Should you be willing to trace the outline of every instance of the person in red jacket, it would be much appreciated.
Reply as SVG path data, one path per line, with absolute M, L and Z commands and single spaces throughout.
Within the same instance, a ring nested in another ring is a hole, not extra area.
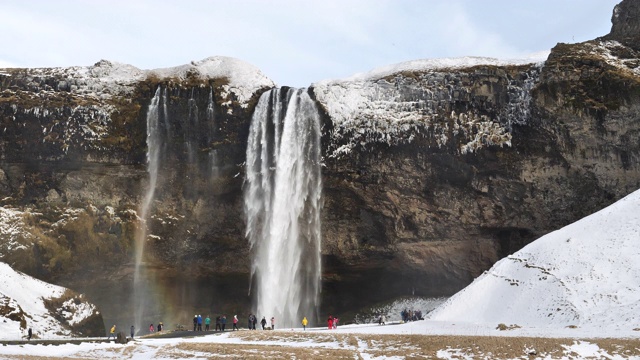
M 332 329 L 333 327 L 333 318 L 330 314 L 327 321 L 328 321 L 328 329 Z

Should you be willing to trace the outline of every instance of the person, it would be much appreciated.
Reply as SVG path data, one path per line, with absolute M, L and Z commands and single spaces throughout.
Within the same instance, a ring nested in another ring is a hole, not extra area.
M 275 317 L 272 316 L 271 320 L 270 318 L 271 326 L 271 330 L 275 330 Z
M 132 341 L 134 338 L 134 332 L 135 328 L 133 324 L 130 329 L 130 333 Z
M 160 322 L 157 326 L 157 332 L 161 332 L 162 328 L 162 326 Z
M 333 327 L 333 318 L 330 314 L 327 321 L 328 327 L 328 329 L 332 329 Z
M 238 320 L 237 315 L 234 315 L 233 320 L 233 330 L 236 331 L 234 330 L 239 330 L 238 325 L 237 327 Z
M 385 325 L 386 320 L 386 316 L 383 314 L 381 317 L 381 321 L 382 325 Z
M 306 317 L 303 317 L 302 321 L 303 329 L 304 330 L 306 330 L 306 327 L 308 323 L 308 321 Z
M 248 329 L 251 330 L 252 330 L 253 318 L 253 314 L 250 313 L 248 319 Z
M 205 319 L 205 330 L 208 331 L 210 330 L 210 324 L 211 320 L 209 315 L 207 315 L 207 317 Z
M 337 329 L 337 324 L 338 326 L 339 319 L 338 317 L 334 317 L 333 322 L 333 329 Z
M 110 333 L 108 337 L 108 340 L 113 336 L 115 340 L 115 336 L 116 326 L 115 324 L 111 327 L 110 332 Z
M 267 322 L 265 317 L 263 315 L 263 319 L 261 321 L 262 328 L 264 331 L 267 323 Z
M 225 329 L 227 320 L 226 317 L 226 316 L 224 313 L 221 318 L 221 329 L 224 333 Z
M 28 330 L 28 339 L 29 341 L 32 337 L 32 330 L 30 327 Z
M 155 328 L 153 324 L 150 324 L 149 328 L 149 332 L 152 333 L 155 331 Z
M 221 328 L 221 318 L 222 317 L 218 316 L 216 318 L 216 327 L 215 329 L 216 331 L 221 330 L 219 331 L 223 330 Z
M 252 321 L 252 329 L 255 330 L 256 330 L 257 316 L 256 317 L 254 313 Z
M 193 331 L 196 331 L 197 330 L 197 326 L 198 316 L 196 315 L 194 315 L 193 322 Z
M 202 316 L 200 315 L 198 315 L 197 320 L 197 327 L 198 331 L 202 331 Z

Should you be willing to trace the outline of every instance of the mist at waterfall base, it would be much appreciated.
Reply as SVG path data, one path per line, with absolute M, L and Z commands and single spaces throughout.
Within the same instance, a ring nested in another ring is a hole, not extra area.
M 262 95 L 257 105 L 252 119 L 247 146 L 245 194 L 244 201 L 247 224 L 246 234 L 251 246 L 252 258 L 251 275 L 251 293 L 254 304 L 254 314 L 268 318 L 275 317 L 277 326 L 286 327 L 298 326 L 302 318 L 306 317 L 313 322 L 318 318 L 318 313 L 321 271 L 320 244 L 320 211 L 322 204 L 320 153 L 320 121 L 318 111 L 306 89 L 283 88 L 270 90 Z

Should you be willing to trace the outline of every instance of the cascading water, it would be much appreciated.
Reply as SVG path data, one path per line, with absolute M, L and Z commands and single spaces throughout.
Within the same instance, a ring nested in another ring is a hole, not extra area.
M 252 277 L 251 286 L 256 305 L 256 316 L 275 317 L 277 326 L 288 327 L 298 326 L 303 316 L 315 320 L 319 300 L 321 268 L 320 249 L 320 211 L 322 205 L 320 151 L 320 120 L 316 106 L 305 89 L 273 89 L 262 95 L 257 106 L 251 123 L 247 149 L 246 176 L 244 201 L 247 220 L 246 234 L 252 248 Z
M 209 96 L 206 111 L 206 120 L 209 125 L 207 135 L 207 144 L 210 144 L 217 132 L 216 126 L 217 126 L 215 119 L 215 111 L 213 95 L 213 88 L 210 88 Z M 211 177 L 215 178 L 219 175 L 218 160 L 217 150 L 213 149 L 210 149 L 208 154 L 209 156 L 209 166 L 211 173 Z
M 157 185 L 159 164 L 160 160 L 161 138 L 159 126 L 161 116 L 166 117 L 166 101 L 161 101 L 161 99 L 167 100 L 162 95 L 163 92 L 159 86 L 149 106 L 147 114 L 147 170 L 149 174 L 149 184 L 142 203 L 140 207 L 140 219 L 141 223 L 136 232 L 135 241 L 134 297 L 134 313 L 135 319 L 134 326 L 138 331 L 142 328 L 145 311 L 150 308 L 153 297 L 149 296 L 150 292 L 148 280 L 144 269 L 143 262 L 144 246 L 147 235 L 147 221 Z

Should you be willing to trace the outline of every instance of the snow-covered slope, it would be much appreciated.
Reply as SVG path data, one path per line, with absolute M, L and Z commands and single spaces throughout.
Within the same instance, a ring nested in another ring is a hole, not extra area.
M 32 329 L 35 337 L 39 338 L 52 339 L 78 335 L 83 333 L 73 329 L 88 319 L 98 314 L 97 307 L 83 299 L 81 295 L 76 295 L 70 292 L 66 288 L 50 284 L 33 278 L 15 270 L 5 263 L 0 262 L 0 339 L 17 339 L 26 336 L 28 327 Z M 50 305 L 45 305 L 46 300 Z
M 499 261 L 489 270 L 430 314 L 431 320 L 472 322 L 541 327 L 564 327 L 593 328 L 616 330 L 629 330 L 640 327 L 640 189 L 610 206 L 563 228 L 544 236 L 512 255 Z

